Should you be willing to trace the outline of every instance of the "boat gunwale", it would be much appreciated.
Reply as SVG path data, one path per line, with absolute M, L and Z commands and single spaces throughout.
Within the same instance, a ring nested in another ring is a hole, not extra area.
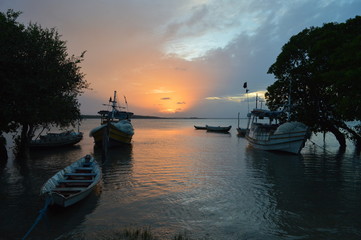
M 45 182 L 41 188 L 40 195 L 43 196 L 49 196 L 53 199 L 56 195 L 61 204 L 57 201 L 52 200 L 52 204 L 59 205 L 65 207 L 72 205 L 86 197 L 101 180 L 101 170 L 99 164 L 95 161 L 94 157 L 91 157 L 90 162 L 92 165 L 92 174 L 97 174 L 93 177 L 92 182 L 81 191 L 70 194 L 67 196 L 58 191 L 54 191 L 54 188 L 56 188 L 60 181 L 66 180 L 65 173 L 74 173 L 71 171 L 75 171 L 77 167 L 82 166 L 86 162 L 85 157 L 83 157 L 61 170 L 56 173 Z M 66 202 L 70 199 L 76 198 L 80 195 L 85 195 L 75 202 L 70 204 L 71 205 L 66 205 Z

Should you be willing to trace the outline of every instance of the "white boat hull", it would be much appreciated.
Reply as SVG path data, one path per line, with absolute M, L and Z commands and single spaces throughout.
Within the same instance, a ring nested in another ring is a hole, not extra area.
M 308 133 L 308 127 L 302 123 L 298 122 L 287 122 L 280 125 L 263 124 L 255 122 L 257 123 L 251 123 L 251 127 L 247 131 L 246 138 L 251 146 L 255 148 L 264 150 L 273 151 L 282 151 L 291 153 L 298 154 L 304 146 L 307 139 Z
M 270 151 L 281 151 L 288 152 L 296 154 L 300 153 L 301 149 L 304 147 L 306 139 L 307 132 L 306 131 L 302 132 L 299 132 L 283 134 L 277 134 L 266 136 L 257 136 L 257 138 L 251 137 L 253 136 L 247 135 L 246 137 L 252 147 L 259 149 Z
M 74 195 L 70 198 L 66 198 L 62 195 L 57 193 L 52 193 L 52 204 L 64 207 L 67 207 L 72 205 L 82 200 L 88 196 L 90 194 L 94 187 L 90 188 L 86 189 L 88 190 L 83 191 L 78 194 Z

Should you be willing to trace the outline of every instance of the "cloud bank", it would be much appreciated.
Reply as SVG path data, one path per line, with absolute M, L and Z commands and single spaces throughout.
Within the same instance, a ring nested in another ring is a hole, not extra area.
M 284 1 L 240 0 L 210 1 L 204 0 L 170 1 L 156 0 L 121 1 L 111 0 L 102 1 L 92 0 L 65 1 L 47 0 L 2 0 L 0 4 L 0 11 L 5 11 L 10 8 L 23 13 L 18 20 L 23 23 L 34 22 L 49 28 L 55 27 L 67 43 L 69 53 L 79 55 L 82 51 L 87 50 L 82 68 L 93 91 L 87 91 L 81 98 L 82 112 L 86 114 L 95 114 L 114 91 L 127 97 L 129 108 L 137 114 L 151 115 L 213 117 L 236 117 L 238 111 L 245 115 L 248 107 L 244 100 L 246 95 L 242 84 L 247 81 L 250 94 L 262 96 L 268 86 L 274 82 L 273 76 L 267 74 L 268 67 L 274 62 L 282 47 L 291 37 L 307 27 L 320 26 L 328 22 L 342 22 L 361 14 L 361 0 L 328 0 L 316 1 L 306 0 Z M 251 106 L 255 98 L 251 96 Z

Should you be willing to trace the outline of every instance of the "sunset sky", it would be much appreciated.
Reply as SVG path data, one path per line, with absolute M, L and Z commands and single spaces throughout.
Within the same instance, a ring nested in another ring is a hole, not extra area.
M 126 96 L 129 110 L 138 115 L 146 115 L 176 117 L 236 117 L 239 111 L 244 117 L 247 112 L 247 103 L 243 83 L 248 82 L 250 106 L 255 107 L 254 95 L 264 96 L 265 89 L 275 81 L 273 75 L 267 74 L 268 67 L 274 63 L 284 44 L 294 35 L 308 27 L 321 25 L 328 22 L 342 22 L 361 14 L 361 0 L 127 0 L 0 0 L 0 11 L 5 12 L 8 8 L 23 12 L 18 21 L 25 24 L 36 22 L 44 28 L 55 27 L 67 44 L 69 54 L 79 55 L 86 50 L 85 61 L 81 64 L 82 70 L 91 86 L 92 90 L 87 90 L 80 99 L 82 114 L 96 114 L 113 94 L 114 89 L 118 92 L 119 102 L 124 105 L 124 96 Z

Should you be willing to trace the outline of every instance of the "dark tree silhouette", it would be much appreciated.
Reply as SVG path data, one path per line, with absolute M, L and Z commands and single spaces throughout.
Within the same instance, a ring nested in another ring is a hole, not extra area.
M 286 104 L 290 94 L 293 104 L 292 109 L 294 113 L 293 117 L 310 126 L 313 132 L 332 132 L 339 142 L 341 147 L 346 147 L 345 137 L 351 137 L 360 147 L 361 143 L 360 126 L 350 127 L 345 123 L 351 121 L 361 121 L 361 115 L 361 17 L 357 16 L 343 23 L 328 23 L 320 27 L 313 27 L 305 29 L 296 35 L 291 37 L 288 43 L 284 45 L 275 63 L 269 68 L 268 73 L 273 74 L 276 79 L 275 83 L 268 87 L 266 95 L 266 103 L 269 108 L 274 110 Z
M 40 25 L 31 23 L 26 27 L 16 21 L 20 13 L 9 9 L 6 13 L 0 13 L 0 83 L 1 87 L 0 94 L 2 101 L 0 103 L 0 116 L 1 120 L 0 127 L 0 132 L 7 132 L 14 131 L 20 128 L 21 132 L 18 142 L 21 149 L 26 148 L 34 133 L 35 129 L 41 126 L 53 125 L 63 127 L 75 124 L 80 117 L 80 113 L 79 104 L 77 98 L 88 86 L 83 73 L 81 73 L 79 65 L 83 59 L 84 53 L 77 57 L 68 55 L 66 46 L 66 42 L 61 40 L 60 36 L 54 28 L 50 29 L 42 28 Z

